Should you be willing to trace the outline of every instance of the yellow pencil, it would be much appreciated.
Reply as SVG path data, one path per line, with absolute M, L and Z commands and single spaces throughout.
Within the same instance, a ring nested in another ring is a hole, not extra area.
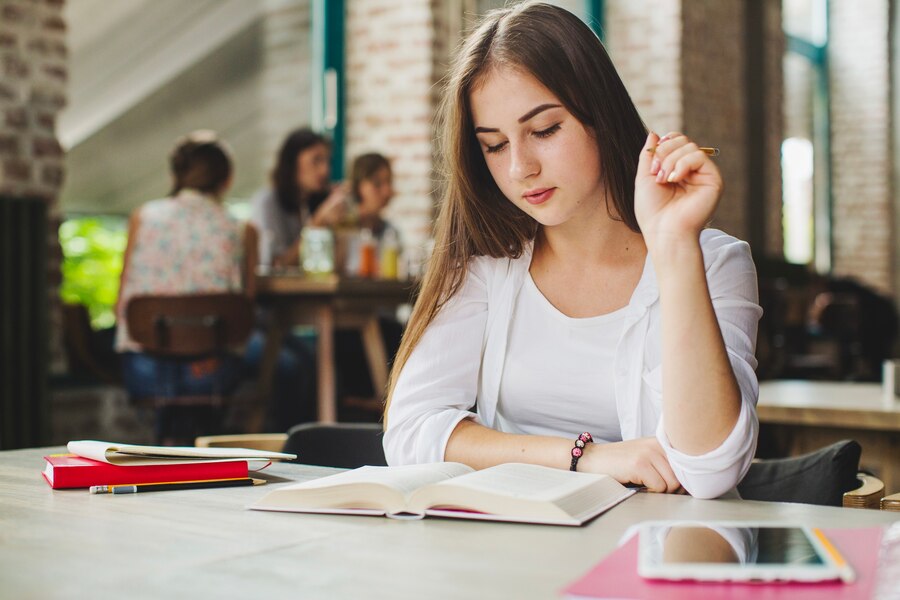
M 246 478 L 232 478 L 228 479 L 202 480 L 175 482 L 146 483 L 142 484 L 107 485 L 90 486 L 90 494 L 102 494 L 106 493 L 117 494 L 137 493 L 142 492 L 209 488 L 222 487 L 231 487 L 261 485 L 266 483 L 264 479 Z
M 819 528 L 813 528 L 812 531 L 825 549 L 839 571 L 841 580 L 847 583 L 852 583 L 855 579 L 855 574 L 852 568 L 829 539 L 824 534 Z

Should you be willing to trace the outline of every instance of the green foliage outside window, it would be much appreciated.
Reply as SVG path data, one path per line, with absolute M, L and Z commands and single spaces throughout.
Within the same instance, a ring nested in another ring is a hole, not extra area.
M 94 329 L 110 327 L 115 323 L 114 306 L 118 295 L 119 281 L 127 238 L 127 221 L 122 217 L 82 217 L 67 220 L 60 225 L 59 238 L 63 253 L 61 296 L 64 302 L 82 304 L 88 308 Z

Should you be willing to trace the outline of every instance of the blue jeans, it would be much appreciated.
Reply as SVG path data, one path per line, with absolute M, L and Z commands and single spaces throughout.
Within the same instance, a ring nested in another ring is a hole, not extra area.
M 228 353 L 221 358 L 192 360 L 154 357 L 143 353 L 127 352 L 122 355 L 121 360 L 124 384 L 131 399 L 136 400 L 147 398 L 171 398 L 179 396 L 194 396 L 215 394 L 228 395 L 236 389 L 243 377 L 243 365 L 240 357 Z M 192 406 L 184 407 L 167 406 L 156 409 L 155 434 L 158 441 L 193 444 L 193 438 L 199 435 L 216 433 L 221 425 L 222 411 L 206 406 Z
M 227 354 L 221 358 L 194 360 L 188 360 L 156 357 L 141 353 L 127 352 L 122 355 L 122 363 L 124 383 L 130 397 L 135 400 L 150 397 L 170 397 L 189 395 L 205 395 L 218 392 L 223 395 L 229 394 L 237 388 L 243 377 L 242 361 L 238 356 Z
M 315 338 L 288 333 L 284 338 L 278 355 L 273 382 L 272 396 L 268 401 L 268 408 L 265 427 L 267 431 L 286 431 L 295 424 L 317 420 L 316 401 Z M 256 329 L 247 343 L 244 359 L 247 372 L 257 375 L 266 343 L 266 335 L 262 330 Z

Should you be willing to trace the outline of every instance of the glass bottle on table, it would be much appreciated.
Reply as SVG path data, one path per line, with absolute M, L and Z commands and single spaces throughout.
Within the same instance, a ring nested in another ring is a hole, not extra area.
M 395 280 L 398 278 L 398 268 L 400 248 L 397 232 L 389 226 L 384 233 L 381 243 L 380 254 L 380 265 L 379 276 L 384 279 Z
M 360 277 L 375 277 L 377 266 L 376 259 L 376 244 L 371 229 L 365 228 L 360 231 L 359 240 L 359 267 L 358 272 Z

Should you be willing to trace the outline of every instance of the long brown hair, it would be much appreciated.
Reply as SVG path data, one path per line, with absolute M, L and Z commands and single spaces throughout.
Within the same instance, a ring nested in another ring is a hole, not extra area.
M 648 132 L 600 40 L 579 18 L 564 9 L 543 3 L 528 3 L 489 12 L 457 53 L 445 83 L 440 113 L 441 152 L 445 175 L 445 190 L 435 226 L 435 244 L 410 321 L 393 364 L 385 409 L 385 418 L 399 373 L 441 307 L 461 288 L 471 257 L 519 258 L 537 231 L 537 223 L 504 196 L 489 172 L 474 131 L 469 94 L 494 67 L 513 67 L 530 73 L 559 99 L 563 106 L 591 132 L 597 141 L 604 186 L 615 210 L 607 210 L 635 232 L 640 232 L 633 208 L 634 186 L 638 157 Z
M 304 151 L 312 147 L 320 145 L 330 146 L 329 140 L 306 126 L 291 131 L 283 141 L 278 151 L 276 165 L 272 173 L 272 181 L 277 202 L 283 211 L 290 213 L 296 212 L 299 208 L 302 200 L 300 188 L 298 182 L 298 157 Z M 311 214 L 328 194 L 316 193 L 308 201 Z

